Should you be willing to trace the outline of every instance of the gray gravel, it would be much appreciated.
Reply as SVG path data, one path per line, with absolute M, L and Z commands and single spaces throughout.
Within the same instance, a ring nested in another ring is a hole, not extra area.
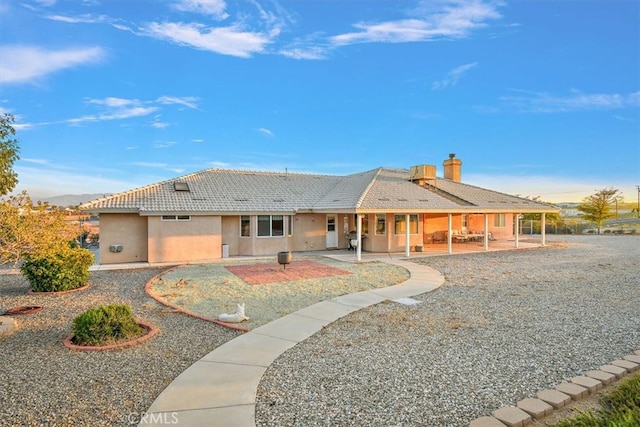
M 44 310 L 35 314 L 14 317 L 19 323 L 18 330 L 12 336 L 0 338 L 0 426 L 65 426 L 69 425 L 112 426 L 136 424 L 142 414 L 169 383 L 189 366 L 215 348 L 237 336 L 237 332 L 175 312 L 159 304 L 144 293 L 144 286 L 148 279 L 161 272 L 161 268 L 92 272 L 89 290 L 63 295 L 28 295 L 28 281 L 20 274 L 0 275 L 0 314 L 12 307 L 28 305 L 44 306 Z M 131 305 L 136 315 L 159 326 L 161 333 L 146 343 L 126 350 L 103 352 L 74 352 L 63 346 L 62 341 L 70 332 L 72 319 L 89 308 L 108 303 L 123 303 Z
M 411 307 L 388 301 L 344 317 L 283 354 L 268 369 L 259 385 L 256 406 L 256 424 L 260 426 L 462 426 L 503 406 L 511 406 L 521 399 L 535 396 L 536 391 L 548 388 L 640 348 L 640 236 L 547 236 L 550 247 L 517 251 L 429 257 L 413 260 L 432 267 L 445 275 L 446 283 L 437 291 L 415 297 L 423 302 Z

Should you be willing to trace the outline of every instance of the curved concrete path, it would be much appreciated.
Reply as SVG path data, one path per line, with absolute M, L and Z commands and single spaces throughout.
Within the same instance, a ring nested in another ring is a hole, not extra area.
M 444 283 L 444 277 L 434 269 L 387 255 L 383 256 L 367 257 L 366 261 L 381 261 L 407 268 L 410 273 L 410 279 L 397 285 L 344 295 L 309 306 L 252 330 L 220 346 L 189 367 L 172 382 L 154 401 L 139 425 L 163 425 L 170 421 L 174 424 L 193 426 L 255 427 L 255 403 L 258 386 L 262 376 L 271 363 L 285 351 L 319 331 L 325 326 L 350 313 L 386 300 L 395 300 L 406 303 L 403 299 L 435 290 Z M 354 261 L 353 255 L 337 255 L 333 258 L 345 261 Z

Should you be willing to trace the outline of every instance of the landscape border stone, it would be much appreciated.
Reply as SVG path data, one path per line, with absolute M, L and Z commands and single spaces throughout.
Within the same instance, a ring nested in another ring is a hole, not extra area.
M 558 410 L 564 407 L 572 401 L 576 401 L 602 388 L 603 384 L 607 385 L 619 380 L 627 374 L 640 370 L 640 364 L 634 362 L 640 357 L 640 349 L 631 354 L 624 356 L 605 365 L 601 366 L 599 370 L 589 370 L 582 376 L 573 377 L 570 381 L 558 384 L 555 389 L 542 390 L 536 393 L 537 399 L 527 398 L 519 401 L 516 407 L 510 406 L 501 408 L 494 411 L 492 416 L 483 416 L 473 420 L 469 423 L 469 427 L 477 427 L 526 426 L 532 422 L 532 417 L 537 421 L 544 417 L 552 414 L 554 410 Z M 552 411 L 542 410 L 544 404 L 550 405 Z M 524 413 L 528 416 L 525 417 L 514 409 Z M 529 411 L 537 411 L 538 416 Z M 538 405 L 537 401 L 541 401 Z

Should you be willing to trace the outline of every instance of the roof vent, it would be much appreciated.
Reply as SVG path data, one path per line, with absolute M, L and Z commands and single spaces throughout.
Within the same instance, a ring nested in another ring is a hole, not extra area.
M 173 184 L 175 192 L 176 191 L 190 191 L 190 189 L 187 182 L 174 182 Z

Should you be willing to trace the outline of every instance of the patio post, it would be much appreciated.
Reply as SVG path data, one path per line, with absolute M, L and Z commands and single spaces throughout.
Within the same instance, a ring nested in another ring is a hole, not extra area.
M 410 258 L 410 216 L 411 215 L 407 214 L 405 216 L 405 223 L 406 227 L 405 234 L 405 256 Z
M 489 250 L 489 216 L 486 212 L 484 215 L 484 250 L 487 251 Z
M 450 212 L 448 215 L 448 228 L 447 237 L 448 249 L 448 253 L 451 254 L 453 253 L 452 246 L 452 215 Z
M 546 226 L 545 222 L 546 218 L 546 214 L 543 212 L 541 215 L 541 246 L 543 246 L 543 248 L 546 244 Z
M 520 214 L 516 214 L 515 217 L 515 235 L 514 233 L 515 241 L 515 248 L 519 248 L 519 228 L 520 218 Z
M 361 248 L 362 238 L 361 240 L 362 232 L 362 215 L 357 213 L 356 218 L 357 216 L 356 227 L 356 237 L 357 241 L 356 248 L 356 257 L 357 261 L 361 261 Z

